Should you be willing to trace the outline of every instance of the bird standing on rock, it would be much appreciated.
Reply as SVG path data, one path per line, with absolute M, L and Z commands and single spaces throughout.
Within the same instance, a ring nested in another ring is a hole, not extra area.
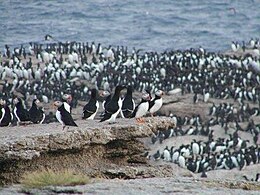
M 106 107 L 111 100 L 112 96 L 111 98 L 111 95 L 109 91 L 102 91 L 98 94 L 103 98 L 104 98 L 103 102 L 102 103 L 102 107 L 104 111 L 100 113 L 100 116 L 103 117 L 105 113 Z
M 15 108 L 14 106 L 14 111 L 13 111 L 16 118 L 17 118 L 18 124 L 19 126 L 21 122 L 25 122 L 30 121 L 30 116 L 28 111 L 25 107 L 21 99 L 22 98 L 15 98 L 14 100 Z
M 154 160 L 159 160 L 161 156 L 160 151 L 158 149 L 157 152 L 154 154 L 153 155 Z
M 33 123 L 37 123 L 42 124 L 45 118 L 45 116 L 44 111 L 40 108 L 39 103 L 40 105 L 40 101 L 38 99 L 34 99 L 32 103 L 32 105 L 29 111 L 29 115 L 31 120 Z
M 82 119 L 89 119 L 93 120 L 96 115 L 99 108 L 99 102 L 97 100 L 97 91 L 96 89 L 92 89 L 91 92 L 91 97 L 88 103 L 84 106 L 83 111 L 83 115 Z
M 2 100 L 1 99 L 0 108 L 0 125 L 2 120 L 3 119 L 5 114 L 5 110 L 2 104 Z
M 62 102 L 65 109 L 70 115 L 72 110 L 70 105 L 69 103 L 72 101 L 72 96 L 68 94 L 64 94 L 62 97 Z M 57 120 L 62 124 L 62 121 L 58 119 L 62 118 L 61 117 L 61 113 L 57 110 L 55 115 L 56 115 Z
M 207 178 L 207 175 L 205 169 L 203 168 L 201 176 L 201 178 Z
M 132 117 L 136 118 L 137 122 L 140 123 L 144 122 L 143 118 L 142 117 L 148 112 L 149 106 L 150 95 L 148 93 L 144 92 L 142 95 L 142 99 L 141 101 L 135 109 L 132 115 Z
M 64 103 L 60 101 L 56 101 L 55 103 L 54 101 L 54 106 L 57 107 L 56 116 L 57 120 L 63 125 L 63 131 L 65 127 L 66 126 L 77 126 L 77 125 L 74 121 L 71 115 L 65 108 Z
M 120 85 L 115 88 L 115 90 L 114 95 L 112 97 L 110 102 L 109 102 L 105 108 L 105 113 L 103 117 L 100 121 L 101 122 L 106 121 L 110 123 L 114 123 L 116 118 L 120 111 L 122 106 L 122 101 L 120 97 L 120 93 L 125 87 Z
M 162 90 L 158 90 L 157 92 L 156 90 L 155 96 L 149 103 L 149 111 L 151 115 L 152 116 L 161 108 L 163 103 L 162 99 L 162 95 L 164 95 L 164 92 Z
M 120 113 L 121 113 L 122 118 L 130 118 L 135 108 L 135 103 L 132 97 L 132 87 L 130 86 L 128 86 L 127 91 L 127 93 L 124 99 L 123 100 L 121 111 Z
M 71 105 L 72 100 L 72 96 L 69 94 L 64 94 L 62 97 L 62 101 L 64 104 L 65 109 L 70 113 L 71 113 L 72 109 L 70 103 Z
M 102 91 L 98 94 L 102 97 L 105 98 L 103 102 L 102 103 L 102 107 L 105 111 L 107 105 L 111 100 L 111 95 L 109 91 Z
M 13 116 L 12 112 L 11 112 L 9 107 L 6 103 L 6 101 L 1 99 L 0 102 L 0 107 L 2 114 L 2 116 L 0 116 L 0 126 L 8 126 L 10 125 L 12 120 L 13 120 Z

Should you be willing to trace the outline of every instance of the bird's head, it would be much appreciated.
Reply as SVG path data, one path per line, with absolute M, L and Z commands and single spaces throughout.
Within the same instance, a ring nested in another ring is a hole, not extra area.
M 149 101 L 151 98 L 150 99 L 150 94 L 145 92 L 143 92 L 142 97 L 142 99 Z
M 64 94 L 62 97 L 62 99 L 66 101 L 67 103 L 71 103 L 72 100 L 72 96 L 69 94 Z
M 55 101 L 53 104 L 54 108 L 58 108 L 62 106 L 63 102 L 59 101 Z
M 17 97 L 13 100 L 13 102 L 15 105 L 19 102 L 21 102 L 21 99 Z
M 39 99 L 34 99 L 33 102 L 37 105 L 35 106 L 40 107 L 41 105 L 41 103 Z
M 155 95 L 160 96 L 158 97 L 162 97 L 165 93 L 163 92 L 165 91 L 159 90 L 157 91 L 156 91 Z
M 0 105 L 4 106 L 6 103 L 6 101 L 2 99 L 0 99 Z
M 99 92 L 99 94 L 101 97 L 105 97 L 104 98 L 109 96 L 110 94 L 110 92 L 108 91 L 103 91 L 103 90 Z

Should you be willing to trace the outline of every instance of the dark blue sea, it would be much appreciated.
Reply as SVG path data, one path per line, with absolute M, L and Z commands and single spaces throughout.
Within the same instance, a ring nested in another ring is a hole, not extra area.
M 121 45 L 129 48 L 133 47 L 147 51 L 162 51 L 170 49 L 183 49 L 196 48 L 201 46 L 211 51 L 228 50 L 232 41 L 236 41 L 249 40 L 260 36 L 260 0 L 175 0 L 93 0 L 61 0 L 57 1 L 51 0 L 0 0 L 0 48 L 2 49 L 5 44 L 13 45 L 30 43 L 30 41 L 37 42 L 43 42 L 46 34 L 52 35 L 56 40 L 61 41 L 100 42 L 104 46 L 112 45 L 113 46 Z

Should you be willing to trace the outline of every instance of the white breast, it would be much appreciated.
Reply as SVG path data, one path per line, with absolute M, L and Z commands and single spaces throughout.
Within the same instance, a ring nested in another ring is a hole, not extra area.
M 163 102 L 162 103 L 162 98 L 155 100 L 155 104 L 151 107 L 150 112 L 153 113 L 157 112 L 162 106 Z
M 18 122 L 20 122 L 20 119 L 17 114 L 17 108 L 15 107 L 14 109 L 14 113 L 16 117 Z
M 0 119 L 0 124 L 1 122 L 4 117 L 5 113 L 5 109 L 3 108 L 1 109 L 2 115 Z
M 64 107 L 67 111 L 68 112 L 70 113 L 71 112 L 70 109 L 70 105 L 66 102 L 64 102 Z
M 96 108 L 97 106 L 96 112 L 91 115 L 91 116 L 87 119 L 94 120 L 94 118 L 96 115 L 99 108 L 99 103 L 100 102 L 96 101 Z
M 149 108 L 149 103 L 147 102 L 143 102 L 145 103 L 140 104 L 136 113 L 135 118 L 139 118 L 145 115 L 147 112 Z
M 61 119 L 61 115 L 60 111 L 57 110 L 55 115 L 56 115 L 57 120 L 63 125 L 64 125 L 63 121 Z

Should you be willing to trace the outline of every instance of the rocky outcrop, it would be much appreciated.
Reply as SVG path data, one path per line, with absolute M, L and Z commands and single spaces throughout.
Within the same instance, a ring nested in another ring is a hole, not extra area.
M 2 128 L 0 132 L 0 184 L 6 184 L 19 182 L 20 176 L 26 172 L 44 168 L 50 168 L 56 170 L 67 168 L 73 169 L 80 172 L 84 172 L 89 175 L 95 177 L 102 176 L 114 178 L 118 175 L 131 174 L 124 178 L 134 178 L 134 175 L 140 175 L 140 171 L 129 168 L 131 173 L 122 171 L 125 167 L 134 166 L 137 164 L 147 164 L 146 158 L 140 155 L 145 149 L 144 144 L 137 139 L 149 136 L 154 132 L 161 129 L 166 129 L 175 125 L 170 118 L 162 117 L 156 117 L 154 118 L 146 118 L 146 123 L 138 125 L 134 119 L 118 119 L 118 123 L 114 124 L 100 123 L 96 121 L 77 121 L 78 127 L 71 127 L 67 130 L 63 131 L 60 125 L 56 123 L 41 125 L 29 125 L 25 127 L 12 127 Z M 141 171 L 147 177 L 149 177 L 149 171 Z M 168 172 L 170 169 L 166 171 L 164 167 L 161 171 Z

